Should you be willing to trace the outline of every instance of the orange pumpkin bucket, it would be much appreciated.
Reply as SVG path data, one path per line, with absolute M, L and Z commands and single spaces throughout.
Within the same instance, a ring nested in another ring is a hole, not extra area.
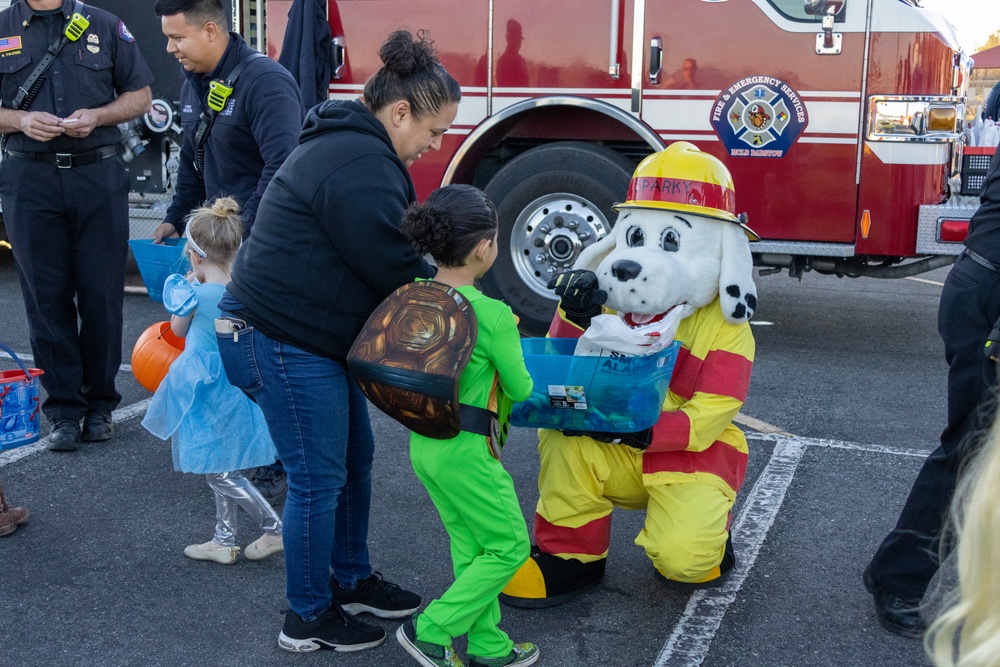
M 142 333 L 136 342 L 133 349 L 131 362 L 133 374 L 141 386 L 154 393 L 166 375 L 170 366 L 183 350 L 185 343 L 184 339 L 177 336 L 171 331 L 169 321 L 154 323 Z

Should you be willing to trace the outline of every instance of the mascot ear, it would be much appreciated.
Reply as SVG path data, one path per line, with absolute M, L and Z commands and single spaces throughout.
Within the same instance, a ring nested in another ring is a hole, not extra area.
M 734 224 L 727 224 L 722 237 L 722 252 L 719 291 L 722 314 L 729 323 L 737 324 L 747 321 L 752 317 L 757 306 L 756 288 L 752 278 L 752 256 L 750 251 L 748 238 L 740 227 Z
M 596 271 L 598 267 L 605 257 L 613 251 L 617 245 L 619 226 L 617 223 L 614 228 L 601 240 L 588 246 L 582 251 L 573 265 L 573 269 Z

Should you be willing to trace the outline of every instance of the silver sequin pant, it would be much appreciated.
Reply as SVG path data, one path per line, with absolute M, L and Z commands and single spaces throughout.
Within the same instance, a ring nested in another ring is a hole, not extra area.
M 280 535 L 282 531 L 282 523 L 275 511 L 246 477 L 240 471 L 206 474 L 207 481 L 215 496 L 217 517 L 214 541 L 228 547 L 235 546 L 235 537 L 237 530 L 238 509 L 242 507 L 265 533 Z

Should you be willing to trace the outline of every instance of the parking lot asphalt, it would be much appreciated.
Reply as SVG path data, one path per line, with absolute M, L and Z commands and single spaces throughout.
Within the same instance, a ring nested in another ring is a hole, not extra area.
M 944 422 L 946 369 L 935 323 L 943 269 L 914 280 L 848 280 L 807 274 L 801 282 L 777 275 L 757 278 L 761 300 L 754 327 L 758 350 L 750 390 L 740 421 L 750 440 L 750 465 L 734 518 L 738 568 L 724 588 L 688 595 L 664 588 L 640 548 L 631 543 L 642 523 L 642 512 L 616 512 L 607 575 L 602 585 L 562 606 L 545 610 L 504 609 L 503 625 L 515 639 L 539 643 L 542 665 L 881 666 L 928 665 L 919 642 L 890 636 L 878 626 L 859 576 L 875 547 L 894 522 L 924 455 L 933 448 Z M 285 654 L 275 644 L 285 606 L 283 557 L 226 567 L 185 559 L 183 546 L 208 539 L 215 521 L 211 493 L 200 477 L 172 472 L 169 445 L 144 432 L 139 423 L 149 396 L 124 366 L 119 378 L 123 401 L 116 415 L 117 434 L 112 442 L 88 444 L 75 453 L 57 454 L 34 445 L 0 453 L 0 480 L 10 499 L 31 509 L 31 521 L 0 543 L 0 666 L 69 665 L 408 665 L 412 661 L 391 638 L 378 649 L 356 653 Z M 377 446 L 370 542 L 375 566 L 389 578 L 432 598 L 452 580 L 446 537 L 428 498 L 409 467 L 404 428 L 377 412 L 373 414 Z M 537 497 L 536 436 L 529 429 L 515 429 L 503 455 L 530 523 Z M 28 332 L 12 265 L 0 261 L 0 340 L 30 358 Z M 133 342 L 149 324 L 166 318 L 161 306 L 138 294 L 126 297 L 125 365 Z M 237 540 L 244 545 L 257 537 L 248 524 Z M 0 370 L 14 365 L 0 357 Z

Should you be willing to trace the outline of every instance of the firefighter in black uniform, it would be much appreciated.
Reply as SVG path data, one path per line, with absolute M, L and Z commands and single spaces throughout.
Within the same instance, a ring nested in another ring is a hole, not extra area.
M 938 327 L 945 345 L 946 360 L 949 366 L 947 425 L 940 438 L 940 444 L 924 462 L 894 528 L 884 540 L 864 573 L 864 583 L 874 598 L 877 619 L 890 633 L 919 638 L 927 627 L 918 606 L 939 566 L 942 553 L 942 531 L 960 473 L 996 414 L 998 367 L 995 357 L 1000 357 L 1000 186 L 1000 151 L 991 160 L 981 197 L 981 205 L 972 218 L 964 249 L 946 279 L 939 308 Z M 952 546 L 944 539 L 945 554 Z
M 117 125 L 138 117 L 150 108 L 152 75 L 126 25 L 106 11 L 71 0 L 21 0 L 0 13 L 0 129 L 6 141 L 0 168 L 0 200 L 26 307 L 35 363 L 45 371 L 40 380 L 47 396 L 41 408 L 54 426 L 47 445 L 51 450 L 76 450 L 82 436 L 85 441 L 109 440 L 113 432 L 111 414 L 122 398 L 114 385 L 122 355 L 122 309 L 128 246 L 128 177 L 116 147 L 122 136 Z M 59 52 L 40 76 L 35 76 L 49 49 Z
M 304 116 L 298 84 L 283 66 L 255 51 L 237 33 L 226 31 L 227 17 L 220 0 L 157 0 L 154 6 L 167 40 L 167 51 L 178 59 L 184 71 L 185 81 L 180 91 L 181 117 L 184 135 L 174 196 L 163 223 L 154 230 L 153 239 L 157 241 L 184 233 L 186 216 L 194 209 L 219 196 L 232 196 L 241 205 L 245 238 L 249 235 L 261 196 L 274 174 L 297 144 Z M 214 98 L 219 106 L 199 148 L 198 133 L 200 119 Z M 225 84 L 240 67 L 230 91 L 216 86 L 213 96 L 209 96 L 211 84 Z

